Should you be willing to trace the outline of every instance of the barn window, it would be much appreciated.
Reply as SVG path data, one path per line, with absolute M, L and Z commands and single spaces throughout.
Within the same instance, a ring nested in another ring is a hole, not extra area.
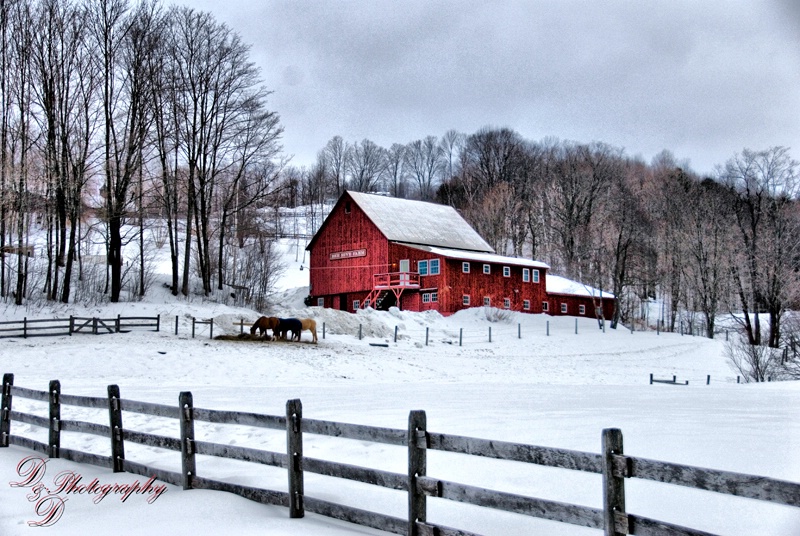
M 533 282 L 535 283 L 539 283 L 540 280 L 539 275 L 539 271 L 538 269 L 534 269 L 533 272 Z
M 317 305 L 320 307 L 324 307 L 324 299 L 323 297 L 319 297 L 317 301 Z
M 353 303 L 353 310 L 355 311 L 359 309 L 360 307 L 360 300 L 354 300 Z
M 530 310 L 530 300 L 523 300 L 523 309 L 526 310 Z
M 511 271 L 510 267 L 506 266 L 504 266 L 503 269 L 503 276 L 506 277 L 510 277 L 511 273 Z
M 549 304 L 547 301 L 543 301 L 545 302 L 542 302 L 542 308 L 543 312 L 545 312 L 549 311 Z
M 351 204 L 348 200 L 345 204 L 345 214 L 350 214 L 351 212 Z
M 470 305 L 470 296 L 468 295 L 463 295 L 462 298 L 462 304 L 465 305 Z
M 579 305 L 579 314 L 581 315 L 585 315 L 585 305 Z
M 440 273 L 440 260 L 438 259 L 433 259 L 429 261 L 430 275 L 439 275 Z
M 510 309 L 511 305 L 511 300 L 508 298 L 504 298 L 504 308 L 506 309 Z
M 491 301 L 490 297 L 487 296 L 483 298 L 483 302 L 484 306 L 488 306 L 487 307 L 491 305 Z
M 422 298 L 422 302 L 425 303 L 430 303 L 431 299 L 431 294 L 429 293 L 423 293 Z
M 438 292 L 433 292 L 430 294 L 431 298 L 431 302 L 435 302 L 434 303 L 438 302 Z
M 462 262 L 462 272 L 465 273 L 470 273 L 470 263 L 468 262 Z
M 418 261 L 418 272 L 420 276 L 427 276 L 428 274 L 428 261 L 426 260 L 421 260 L 423 261 Z
M 568 312 L 568 308 L 567 303 L 561 303 L 561 313 L 565 314 Z
M 525 282 L 530 282 L 530 269 L 528 268 L 523 268 L 522 273 L 522 281 Z
M 483 267 L 483 273 L 485 274 L 489 274 L 491 273 L 491 269 L 489 264 L 484 264 Z

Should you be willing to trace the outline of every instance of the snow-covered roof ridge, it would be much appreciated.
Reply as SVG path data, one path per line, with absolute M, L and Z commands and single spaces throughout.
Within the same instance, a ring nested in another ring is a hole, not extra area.
M 547 272 L 546 277 L 546 287 L 548 294 L 561 294 L 583 296 L 590 296 L 608 298 L 614 298 L 614 295 L 608 291 L 602 290 L 559 276 Z
M 467 260 L 488 263 L 504 264 L 542 269 L 550 269 L 549 265 L 542 262 L 528 259 L 498 255 L 493 253 L 488 253 L 449 248 L 444 248 L 432 246 L 420 246 L 412 244 L 397 242 L 406 246 L 449 258 Z
M 463 218 L 454 208 L 450 206 L 352 191 L 347 191 L 351 198 L 390 241 L 489 253 L 494 253 L 493 249 Z

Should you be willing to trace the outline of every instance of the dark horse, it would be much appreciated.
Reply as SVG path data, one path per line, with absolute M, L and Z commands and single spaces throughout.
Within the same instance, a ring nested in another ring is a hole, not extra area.
M 282 340 L 286 340 L 287 332 L 291 332 L 290 341 L 299 340 L 302 329 L 302 324 L 300 320 L 296 318 L 287 318 L 289 319 L 280 318 L 278 321 L 277 328 L 272 333 L 279 333 Z
M 278 332 L 277 328 L 279 323 L 279 319 L 275 317 L 270 317 L 262 316 L 253 324 L 250 330 L 251 335 L 255 335 L 256 331 L 259 331 L 260 336 L 267 338 L 267 330 L 272 329 L 273 338 L 277 336 Z

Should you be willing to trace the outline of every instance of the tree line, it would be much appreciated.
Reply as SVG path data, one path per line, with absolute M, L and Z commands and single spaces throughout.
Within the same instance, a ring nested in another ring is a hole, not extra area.
M 0 294 L 20 305 L 26 298 L 39 297 L 69 303 L 76 281 L 83 281 L 99 256 L 103 268 L 93 291 L 119 302 L 125 283 L 131 294 L 142 296 L 147 290 L 151 238 L 170 249 L 172 294 L 189 294 L 191 277 L 198 276 L 205 295 L 246 273 L 257 279 L 267 272 L 270 245 L 263 241 L 240 255 L 229 255 L 247 222 L 255 236 L 261 223 L 252 214 L 279 186 L 283 162 L 279 115 L 267 108 L 268 93 L 241 37 L 209 14 L 185 7 L 163 6 L 156 0 L 1 0 L 0 15 L 0 250 L 3 256 L 0 278 Z M 122 250 L 130 251 L 138 245 L 138 255 L 123 260 Z M 249 281 L 264 286 L 269 281 Z
M 438 202 L 454 206 L 498 253 L 548 262 L 553 271 L 619 298 L 611 323 L 647 321 L 645 309 L 657 296 L 664 305 L 658 316 L 664 330 L 677 331 L 684 320 L 702 324 L 706 335 L 713 338 L 719 314 L 737 314 L 749 344 L 777 348 L 783 339 L 781 330 L 786 311 L 800 307 L 800 215 L 798 165 L 784 146 L 758 151 L 745 149 L 717 167 L 713 176 L 701 177 L 665 150 L 649 163 L 625 154 L 624 150 L 602 143 L 581 143 L 552 139 L 531 142 L 510 128 L 484 128 L 470 135 L 449 131 L 440 138 L 432 136 L 385 149 L 368 140 L 350 143 L 335 135 L 320 152 L 311 168 L 288 168 L 284 179 L 299 192 L 300 202 L 311 205 L 335 198 L 346 189 Z M 754 313 L 766 314 L 770 321 L 764 325 Z

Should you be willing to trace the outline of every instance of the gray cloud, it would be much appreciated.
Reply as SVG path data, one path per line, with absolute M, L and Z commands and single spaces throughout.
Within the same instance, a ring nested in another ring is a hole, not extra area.
M 222 3 L 206 0 L 182 2 L 213 13 L 252 43 L 254 60 L 261 66 L 266 86 L 273 91 L 271 105 L 281 116 L 285 129 L 284 146 L 298 165 L 310 165 L 319 149 L 335 134 L 352 141 L 368 138 L 381 145 L 404 143 L 453 128 L 470 134 L 485 125 L 509 126 L 533 141 L 549 136 L 585 142 L 602 141 L 648 159 L 667 148 L 681 160 L 688 159 L 695 170 L 706 173 L 744 148 L 760 149 L 775 145 L 791 146 L 793 154 L 800 155 L 800 8 L 790 0 L 767 2 L 596 2 L 582 1 L 430 2 L 423 0 L 383 2 L 365 1 L 290 1 L 230 0 Z

